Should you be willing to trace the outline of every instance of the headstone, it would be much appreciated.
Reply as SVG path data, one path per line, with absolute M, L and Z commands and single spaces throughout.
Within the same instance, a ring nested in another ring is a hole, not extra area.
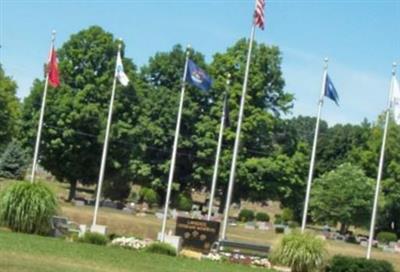
M 162 220 L 164 218 L 164 214 L 162 212 L 158 212 L 154 215 L 158 218 L 156 219 Z
M 175 235 L 182 237 L 182 246 L 189 249 L 202 252 L 207 254 L 210 251 L 212 244 L 218 240 L 218 238 L 220 227 L 220 223 L 215 221 L 209 221 L 205 220 L 193 219 L 182 217 L 178 217 L 176 224 Z
M 83 237 L 87 230 L 87 226 L 83 224 L 80 224 L 79 226 L 79 230 L 78 237 Z
M 106 235 L 107 229 L 107 227 L 103 225 L 92 225 L 90 228 L 90 232 L 102 234 L 102 235 Z
M 178 213 L 176 209 L 173 209 L 171 213 L 172 219 L 176 220 L 177 216 L 178 218 Z
M 259 230 L 263 230 L 266 231 L 270 229 L 270 225 L 269 227 L 268 223 L 264 222 L 257 222 L 257 227 Z
M 174 248 L 175 248 L 176 252 L 179 253 L 182 247 L 182 238 L 179 236 L 169 234 L 165 234 L 164 239 L 164 243 L 166 243 L 170 245 Z M 161 233 L 158 233 L 157 237 L 160 242 L 161 240 Z
M 102 202 L 102 206 L 105 207 L 115 209 L 117 209 L 117 204 L 114 202 L 110 200 L 105 200 Z
M 121 210 L 126 213 L 131 214 L 133 213 L 133 209 L 129 207 L 125 207 Z
M 251 230 L 255 230 L 256 227 L 254 223 L 253 222 L 249 222 L 245 224 L 245 229 Z
M 76 206 L 80 207 L 85 206 L 85 202 L 81 200 L 75 200 L 75 206 Z

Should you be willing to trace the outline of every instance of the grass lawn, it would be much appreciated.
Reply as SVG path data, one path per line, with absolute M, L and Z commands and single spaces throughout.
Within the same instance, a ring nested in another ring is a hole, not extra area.
M 56 271 L 61 272 L 65 271 L 82 272 L 100 271 L 109 272 L 123 272 L 127 271 L 140 272 L 238 272 L 244 272 L 269 271 L 264 269 L 259 269 L 238 265 L 217 263 L 209 261 L 199 261 L 178 257 L 171 257 L 162 255 L 139 252 L 125 249 L 68 242 L 60 239 L 0 231 L 0 271 L 15 272 L 45 272 Z

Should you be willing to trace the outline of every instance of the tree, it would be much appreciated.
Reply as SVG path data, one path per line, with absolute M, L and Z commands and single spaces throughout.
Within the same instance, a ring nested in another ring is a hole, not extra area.
M 22 180 L 25 176 L 27 165 L 27 159 L 26 152 L 22 148 L 16 141 L 11 141 L 7 146 L 4 152 L 0 158 L 0 177 L 11 179 L 15 179 Z
M 0 151 L 9 143 L 14 136 L 16 132 L 17 128 L 17 123 L 19 116 L 20 108 L 19 101 L 16 96 L 17 85 L 15 81 L 11 78 L 5 75 L 3 68 L 0 63 L 0 127 Z
M 354 166 L 349 163 L 346 163 L 341 165 L 336 169 L 324 174 L 319 178 L 315 180 L 311 196 L 310 204 L 311 216 L 315 222 L 323 224 L 329 223 L 334 224 L 341 223 L 340 233 L 345 233 L 348 229 L 350 225 L 361 226 L 368 224 L 371 214 L 374 191 L 374 180 L 367 177 L 361 168 Z
M 276 157 L 284 151 L 284 142 L 281 136 L 283 127 L 280 119 L 280 115 L 289 111 L 292 105 L 293 96 L 284 91 L 284 82 L 281 69 L 281 53 L 277 47 L 269 47 L 263 44 L 254 43 L 251 69 L 250 69 L 248 89 L 241 136 L 241 147 L 238 159 L 237 176 L 235 186 L 235 200 L 242 198 L 256 199 L 272 197 L 277 190 L 272 184 L 277 184 L 276 179 L 267 179 L 267 175 L 275 178 L 274 172 L 270 173 L 275 167 L 282 169 L 278 166 L 271 166 L 271 163 L 281 165 L 282 161 L 276 162 L 271 158 L 288 159 L 284 156 Z M 213 87 L 209 94 L 210 108 L 200 116 L 200 120 L 196 125 L 196 131 L 193 137 L 196 147 L 196 161 L 194 167 L 193 179 L 197 186 L 209 186 L 213 170 L 214 157 L 216 149 L 223 94 L 226 90 L 227 73 L 231 74 L 231 84 L 229 88 L 229 115 L 230 125 L 225 129 L 223 149 L 221 153 L 220 168 L 218 183 L 219 191 L 223 191 L 222 202 L 224 201 L 232 156 L 232 149 L 235 137 L 246 59 L 248 44 L 247 40 L 241 39 L 222 53 L 215 54 L 209 70 L 214 80 Z M 268 191 L 267 195 L 262 194 Z
M 69 199 L 74 198 L 77 181 L 83 184 L 95 184 L 97 180 L 107 118 L 108 107 L 111 94 L 118 45 L 120 41 L 114 39 L 113 35 L 94 25 L 73 35 L 58 51 L 62 85 L 56 89 L 49 87 L 40 153 L 40 164 L 59 179 L 70 183 L 70 190 Z M 125 71 L 131 80 L 129 86 L 123 87 L 117 83 L 116 96 L 114 103 L 113 121 L 111 129 L 109 149 L 105 174 L 105 182 L 111 178 L 117 177 L 119 181 L 130 182 L 129 161 L 131 154 L 136 152 L 137 146 L 131 135 L 132 128 L 136 122 L 139 114 L 138 95 L 141 91 L 139 83 L 135 73 L 135 67 L 131 60 L 123 58 Z M 35 80 L 30 95 L 24 100 L 23 119 L 24 143 L 28 146 L 32 146 L 36 135 L 36 130 L 44 81 Z M 122 45 L 122 56 L 124 51 L 124 45 Z

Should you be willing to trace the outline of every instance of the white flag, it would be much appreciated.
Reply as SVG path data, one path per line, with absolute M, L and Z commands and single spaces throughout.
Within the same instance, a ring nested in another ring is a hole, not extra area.
M 392 103 L 394 118 L 395 122 L 399 125 L 400 125 L 400 88 L 398 80 L 395 78 L 394 77 L 393 90 L 393 98 Z
M 127 86 L 129 82 L 129 78 L 127 76 L 124 71 L 122 62 L 121 57 L 119 51 L 117 56 L 116 71 L 116 76 L 121 84 L 124 86 Z

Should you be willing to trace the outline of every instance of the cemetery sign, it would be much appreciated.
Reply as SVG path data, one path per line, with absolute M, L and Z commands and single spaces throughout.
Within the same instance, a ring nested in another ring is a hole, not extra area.
M 183 217 L 178 217 L 176 224 L 175 235 L 182 237 L 182 246 L 196 251 L 200 251 L 203 253 L 209 253 L 212 244 L 218 240 L 219 233 L 220 227 L 220 222 L 194 219 Z

